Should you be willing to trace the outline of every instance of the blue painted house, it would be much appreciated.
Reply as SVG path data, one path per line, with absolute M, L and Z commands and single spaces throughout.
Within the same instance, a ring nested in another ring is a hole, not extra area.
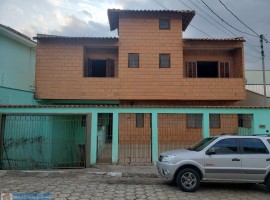
M 17 31 L 7 26 L 0 24 L 0 89 L 0 104 L 37 104 L 33 97 L 34 95 L 35 64 L 36 60 L 36 43 L 28 37 Z

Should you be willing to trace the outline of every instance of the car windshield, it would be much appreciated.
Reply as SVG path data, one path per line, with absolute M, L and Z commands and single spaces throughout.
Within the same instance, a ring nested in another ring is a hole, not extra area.
M 216 139 L 218 138 L 216 137 L 210 137 L 206 138 L 193 145 L 188 148 L 188 150 L 195 151 L 199 151 L 203 150 L 206 146 Z

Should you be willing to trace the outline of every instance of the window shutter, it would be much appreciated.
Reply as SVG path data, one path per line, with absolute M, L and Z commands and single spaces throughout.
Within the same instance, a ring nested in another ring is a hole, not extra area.
M 196 62 L 187 62 L 186 65 L 186 77 L 193 78 L 197 77 L 197 71 Z
M 222 78 L 229 78 L 230 76 L 230 67 L 229 62 L 220 62 L 219 67 L 219 77 Z
M 114 60 L 108 58 L 106 62 L 106 77 L 114 77 Z
M 92 60 L 91 59 L 87 59 L 86 64 L 85 62 L 84 73 L 84 77 L 91 77 L 92 75 Z

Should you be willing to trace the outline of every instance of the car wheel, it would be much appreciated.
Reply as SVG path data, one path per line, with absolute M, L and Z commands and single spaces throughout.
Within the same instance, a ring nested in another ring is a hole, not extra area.
M 270 191 L 270 176 L 268 176 L 265 182 L 265 185 L 268 191 Z
M 179 186 L 182 191 L 187 192 L 193 192 L 199 187 L 200 183 L 200 177 L 197 171 L 193 169 L 189 168 L 185 168 L 187 169 L 183 169 L 177 174 L 176 181 L 177 185 Z

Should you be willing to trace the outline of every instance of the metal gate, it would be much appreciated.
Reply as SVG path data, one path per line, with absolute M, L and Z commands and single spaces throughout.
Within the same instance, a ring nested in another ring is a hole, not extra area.
M 151 163 L 151 115 L 142 113 L 133 114 L 127 113 L 129 114 L 119 114 L 119 163 L 130 164 Z
M 85 116 L 65 115 L 67 116 L 53 115 L 7 115 L 2 117 L 2 126 L 1 130 L 2 136 L 2 142 L 1 169 L 43 169 L 58 168 L 85 167 L 85 137 L 86 129 Z
M 202 115 L 198 114 L 158 114 L 158 141 L 159 153 L 166 151 L 185 148 L 197 142 L 202 139 Z
M 110 113 L 106 113 L 102 114 L 98 114 L 98 121 L 97 148 L 97 163 L 112 163 L 112 133 L 113 123 L 112 114 Z

